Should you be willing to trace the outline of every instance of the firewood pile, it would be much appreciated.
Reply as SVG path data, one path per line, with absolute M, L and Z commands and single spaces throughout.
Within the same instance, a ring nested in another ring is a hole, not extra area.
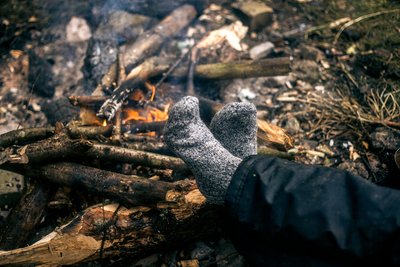
M 196 95 L 194 80 L 224 80 L 268 76 L 287 75 L 290 70 L 290 58 L 282 57 L 256 60 L 252 59 L 211 63 L 198 63 L 205 53 L 227 41 L 235 49 L 242 51 L 240 42 L 249 28 L 238 21 L 206 34 L 197 42 L 184 49 L 179 57 L 163 56 L 160 50 L 167 41 L 176 36 L 193 23 L 198 15 L 194 6 L 185 4 L 176 7 L 156 24 L 136 36 L 135 40 L 120 47 L 114 47 L 117 51 L 112 61 L 98 62 L 99 53 L 108 53 L 108 47 L 96 35 L 90 40 L 85 59 L 89 84 L 95 87 L 89 95 L 67 95 L 70 105 L 79 109 L 79 116 L 65 123 L 57 122 L 54 127 L 25 128 L 11 131 L 0 135 L 1 158 L 0 169 L 19 174 L 29 180 L 27 189 L 8 215 L 1 234 L 0 264 L 70 265 L 95 260 L 106 260 L 126 256 L 139 257 L 169 246 L 174 246 L 218 233 L 218 224 L 223 218 L 220 208 L 207 205 L 189 170 L 181 159 L 174 157 L 162 141 L 162 131 L 167 118 L 169 106 L 182 95 Z M 81 199 L 64 201 L 70 202 L 81 201 L 80 210 L 76 208 L 74 217 L 58 226 L 34 243 L 27 246 L 42 222 L 45 209 L 50 206 L 63 206 L 63 191 L 66 187 Z M 260 117 L 260 139 L 268 146 L 260 149 L 258 153 L 288 158 L 292 157 L 285 152 L 293 145 L 293 140 L 281 128 L 268 123 Z M 199 96 L 201 112 L 204 120 L 208 122 L 223 105 L 208 98 Z M 168 79 L 186 79 L 186 88 L 173 97 L 162 83 Z

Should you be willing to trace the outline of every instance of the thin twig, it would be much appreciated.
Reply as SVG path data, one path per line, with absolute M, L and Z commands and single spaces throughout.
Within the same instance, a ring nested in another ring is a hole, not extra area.
M 385 10 L 372 13 L 361 16 L 353 20 L 348 21 L 348 22 L 343 25 L 335 36 L 333 43 L 334 47 L 335 46 L 343 31 L 349 27 L 357 23 L 370 18 L 382 15 L 387 14 L 393 13 L 400 12 L 400 9 L 393 9 L 391 10 Z

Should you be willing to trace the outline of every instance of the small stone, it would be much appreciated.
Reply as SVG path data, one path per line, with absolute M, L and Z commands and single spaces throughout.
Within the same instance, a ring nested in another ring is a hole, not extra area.
M 249 52 L 251 58 L 255 60 L 258 59 L 260 59 L 266 57 L 273 52 L 273 51 L 275 47 L 273 43 L 268 41 L 263 43 L 262 43 L 251 48 Z
M 238 93 L 238 98 L 243 102 L 249 102 L 249 100 L 251 100 L 255 99 L 257 95 L 251 89 L 246 87 L 247 88 L 242 88 Z
M 38 104 L 34 102 L 31 104 L 31 106 L 33 111 L 38 112 L 42 111 L 41 110 L 41 106 Z
M 250 31 L 256 31 L 256 32 L 261 30 L 272 22 L 272 18 L 273 10 L 272 8 L 263 3 L 251 1 L 244 2 L 237 2 L 232 4 L 232 7 L 237 14 L 240 18 L 246 24 L 250 27 Z
M 92 36 L 90 28 L 87 23 L 85 19 L 73 16 L 69 22 L 66 27 L 66 38 L 68 42 L 79 42 L 89 40 Z

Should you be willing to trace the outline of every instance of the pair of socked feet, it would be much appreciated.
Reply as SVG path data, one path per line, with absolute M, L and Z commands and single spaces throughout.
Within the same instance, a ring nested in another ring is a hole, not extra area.
M 257 145 L 256 134 L 257 130 L 256 115 L 256 107 L 252 104 L 235 102 L 226 105 L 213 117 L 209 129 L 203 122 L 200 117 L 199 110 L 199 103 L 197 98 L 188 96 L 183 98 L 172 107 L 169 113 L 169 118 L 165 128 L 164 134 L 165 140 L 170 149 L 185 162 L 194 174 L 200 190 L 205 196 L 208 202 L 215 204 L 223 204 L 227 189 L 233 175 L 243 158 L 257 153 Z

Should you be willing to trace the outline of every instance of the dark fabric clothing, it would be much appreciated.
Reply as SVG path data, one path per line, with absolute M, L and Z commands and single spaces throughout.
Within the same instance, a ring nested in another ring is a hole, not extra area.
M 348 172 L 342 170 L 317 166 L 309 166 L 277 158 L 260 156 L 251 156 L 244 160 L 236 171 L 229 186 L 226 198 L 226 204 L 233 223 L 229 232 L 231 238 L 239 252 L 254 266 L 353 266 L 357 264 L 386 266 L 391 265 L 400 266 L 400 191 L 378 186 Z

